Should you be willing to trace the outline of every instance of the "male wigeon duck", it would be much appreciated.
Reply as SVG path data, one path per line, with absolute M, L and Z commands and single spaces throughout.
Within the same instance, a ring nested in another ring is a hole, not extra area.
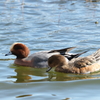
M 13 55 L 17 56 L 16 57 L 15 62 L 14 60 L 14 64 L 15 64 L 23 66 L 27 66 L 37 68 L 43 68 L 48 67 L 48 62 L 47 62 L 49 57 L 53 56 L 51 55 L 60 54 L 66 56 L 69 60 L 75 57 L 75 58 L 79 56 L 84 53 L 86 52 L 83 52 L 78 54 L 74 54 L 68 53 L 69 51 L 75 48 L 76 47 L 71 47 L 63 49 L 57 50 L 43 51 L 35 53 L 29 56 L 28 57 L 30 50 L 29 52 L 29 48 L 25 45 L 21 43 L 16 43 L 12 44 L 12 45 L 10 49 L 10 52 L 4 56 Z
M 54 55 L 49 58 L 48 61 L 49 68 L 47 70 L 48 73 L 53 67 L 55 67 L 55 71 L 67 73 L 71 73 L 84 74 L 93 72 L 98 71 L 100 70 L 100 49 L 98 50 L 94 53 L 91 55 L 85 57 L 81 57 L 75 58 L 69 61 L 69 60 L 62 55 Z

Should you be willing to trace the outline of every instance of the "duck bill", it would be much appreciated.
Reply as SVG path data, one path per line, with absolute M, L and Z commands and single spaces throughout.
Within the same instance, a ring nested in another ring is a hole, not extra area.
M 12 55 L 12 52 L 10 52 L 8 53 L 4 55 L 6 56 Z
M 49 68 L 45 71 L 48 72 L 53 68 L 51 67 L 47 67 Z

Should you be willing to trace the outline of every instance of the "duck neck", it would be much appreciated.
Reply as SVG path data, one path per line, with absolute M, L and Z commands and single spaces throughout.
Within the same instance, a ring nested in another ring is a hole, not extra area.
M 31 61 L 27 61 L 24 59 L 19 59 L 17 58 L 14 63 L 15 64 L 23 66 L 30 66 L 31 68 Z
M 61 72 L 65 72 L 66 69 L 68 69 L 68 64 L 61 64 L 55 68 L 55 70 Z

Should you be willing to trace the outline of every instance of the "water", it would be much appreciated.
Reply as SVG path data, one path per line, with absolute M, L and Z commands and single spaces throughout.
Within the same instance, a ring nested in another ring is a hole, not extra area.
M 99 96 L 100 88 L 100 71 L 93 73 L 84 75 L 70 74 L 61 73 L 53 71 L 46 73 L 46 69 L 36 69 L 27 67 L 19 66 L 13 64 L 15 56 L 9 56 L 5 57 L 4 55 L 8 52 L 10 47 L 12 43 L 16 42 L 20 42 L 26 44 L 30 48 L 31 54 L 39 51 L 46 50 L 63 48 L 73 46 L 78 47 L 71 52 L 75 53 L 87 50 L 90 50 L 83 56 L 86 56 L 96 51 L 100 46 L 100 32 L 99 34 L 100 28 L 100 1 L 92 0 L 55 0 L 0 0 L 0 51 L 1 49 L 0 56 L 0 100 L 34 100 L 32 99 L 39 100 L 95 100 L 100 100 L 100 94 Z

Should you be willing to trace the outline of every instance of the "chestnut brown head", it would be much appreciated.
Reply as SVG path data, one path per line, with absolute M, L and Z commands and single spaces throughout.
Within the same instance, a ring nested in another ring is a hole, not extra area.
M 11 46 L 10 51 L 10 52 L 4 56 L 12 55 L 10 54 L 14 55 L 19 59 L 26 58 L 29 54 L 29 50 L 27 46 L 21 43 L 15 43 Z

